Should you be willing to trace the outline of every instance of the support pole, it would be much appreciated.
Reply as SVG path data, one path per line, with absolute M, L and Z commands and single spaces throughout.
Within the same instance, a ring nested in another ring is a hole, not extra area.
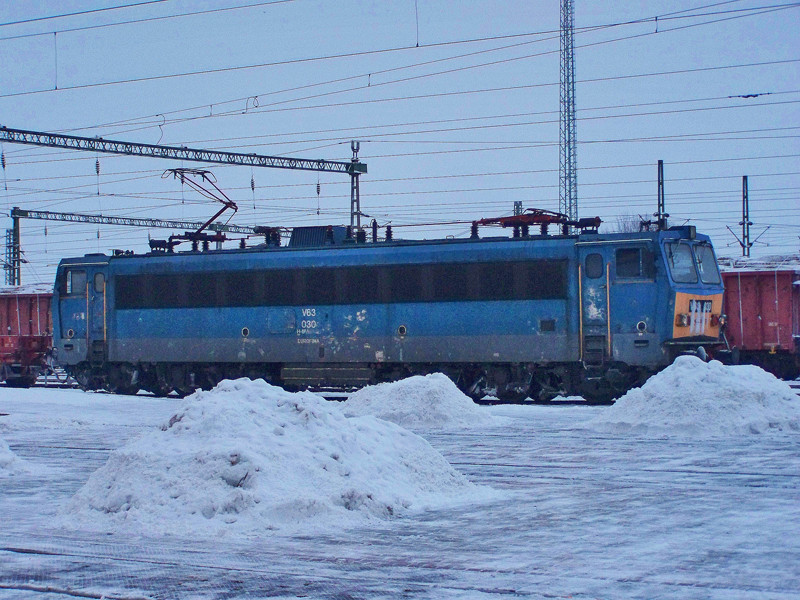
M 559 212 L 566 215 L 569 221 L 578 221 L 577 177 L 577 164 L 576 153 L 577 147 L 574 56 L 574 5 L 573 0 L 561 0 L 560 41 L 560 110 L 559 195 Z M 571 226 L 566 227 L 571 231 Z
M 12 216 L 12 228 L 6 231 L 6 248 L 4 269 L 5 271 L 5 284 L 12 286 L 16 286 L 21 285 L 21 261 L 20 242 L 21 238 L 19 217 Z
M 355 227 L 356 231 L 361 231 L 361 216 L 360 203 L 359 180 L 360 172 L 354 168 L 349 171 L 351 179 L 351 219 L 350 223 L 351 227 Z M 353 165 L 359 164 L 358 155 L 360 147 L 360 142 L 356 141 L 351 141 L 351 148 L 353 155 L 351 161 Z
M 739 223 L 742 227 L 742 247 L 743 257 L 749 257 L 752 244 L 750 241 L 750 227 L 752 223 L 749 218 L 748 176 L 743 176 L 742 181 L 742 221 Z
M 666 213 L 665 206 L 664 175 L 663 160 L 658 160 L 658 204 L 657 213 L 654 215 L 657 219 L 657 226 L 658 230 L 663 230 L 667 229 L 667 219 L 670 215 Z

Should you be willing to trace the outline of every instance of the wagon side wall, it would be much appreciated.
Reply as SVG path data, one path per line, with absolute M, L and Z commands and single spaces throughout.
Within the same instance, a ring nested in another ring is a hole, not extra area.
M 799 320 L 800 284 L 794 285 L 800 278 L 800 272 L 789 270 L 770 270 L 766 271 L 736 271 L 722 273 L 725 287 L 724 310 L 727 317 L 726 335 L 730 344 L 740 349 L 749 351 L 788 352 L 794 353 L 798 351 Z

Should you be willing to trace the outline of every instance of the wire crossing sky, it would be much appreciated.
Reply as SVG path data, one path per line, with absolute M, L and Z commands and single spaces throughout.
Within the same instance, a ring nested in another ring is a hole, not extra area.
M 56 0 L 0 4 L 0 124 L 11 128 L 316 160 L 349 161 L 352 139 L 360 142 L 359 159 L 370 165 L 360 182 L 362 211 L 406 238 L 468 236 L 470 220 L 511 214 L 515 200 L 530 208 L 558 210 L 559 1 L 340 0 L 204 1 L 175 0 L 151 1 Z M 672 225 L 690 223 L 711 236 L 720 255 L 742 255 L 731 231 L 742 231 L 742 177 L 748 175 L 753 257 L 799 252 L 800 244 L 800 33 L 800 2 L 760 0 L 601 3 L 576 0 L 574 41 L 578 147 L 578 212 L 581 217 L 601 216 L 608 231 L 651 217 L 657 208 L 657 161 L 664 160 L 666 208 Z M 160 177 L 165 170 L 196 164 L 25 146 L 3 142 L 0 199 L 6 216 L 11 208 L 205 222 L 219 208 L 175 180 Z M 349 224 L 349 177 L 339 174 L 265 170 L 210 165 L 220 187 L 240 206 L 233 224 L 277 226 Z M 148 250 L 148 237 L 165 238 L 165 231 L 113 226 L 22 220 L 23 283 L 51 282 L 59 258 L 115 249 Z

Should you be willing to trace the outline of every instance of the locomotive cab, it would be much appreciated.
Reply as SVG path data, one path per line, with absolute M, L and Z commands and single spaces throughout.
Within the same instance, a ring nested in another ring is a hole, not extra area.
M 58 362 L 69 369 L 84 387 L 89 387 L 93 367 L 100 367 L 106 358 L 107 324 L 107 312 L 106 289 L 108 257 L 102 254 L 92 254 L 79 258 L 62 260 L 57 271 L 53 302 L 53 338 L 55 356 Z
M 689 351 L 704 353 L 699 349 L 719 345 L 723 295 L 723 285 L 713 248 L 708 237 L 696 235 L 693 227 L 682 227 L 668 231 L 660 243 L 671 287 L 671 306 L 667 313 L 673 317 L 671 336 L 664 343 L 673 356 Z
M 587 374 L 586 381 L 605 382 L 621 390 L 642 382 L 647 376 L 671 363 L 677 355 L 689 352 L 704 355 L 706 350 L 720 343 L 720 317 L 722 305 L 722 285 L 712 246 L 707 236 L 698 236 L 694 227 L 676 227 L 666 231 L 582 236 L 576 243 L 578 258 L 578 326 L 579 356 Z M 602 395 L 590 387 L 584 394 Z

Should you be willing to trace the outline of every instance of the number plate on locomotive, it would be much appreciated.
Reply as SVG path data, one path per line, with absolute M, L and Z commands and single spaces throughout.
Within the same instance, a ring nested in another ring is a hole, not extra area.
M 693 313 L 712 313 L 712 300 L 690 300 L 689 307 L 689 311 Z

